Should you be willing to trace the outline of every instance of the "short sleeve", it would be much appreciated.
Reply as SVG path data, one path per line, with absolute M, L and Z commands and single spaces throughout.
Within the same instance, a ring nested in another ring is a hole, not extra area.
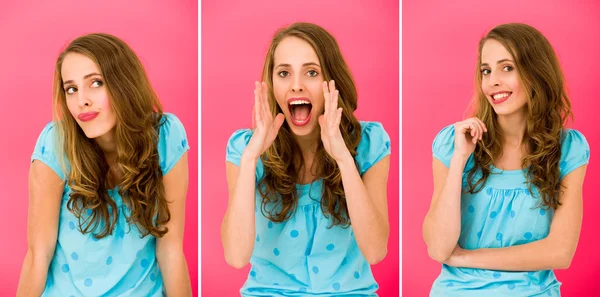
M 560 179 L 564 178 L 568 174 L 579 167 L 588 164 L 590 156 L 590 147 L 584 135 L 577 130 L 569 129 L 564 133 L 564 137 L 561 146 L 560 171 Z
M 31 163 L 35 160 L 41 161 L 52 169 L 62 180 L 66 180 L 66 175 L 61 166 L 59 161 L 57 152 L 55 151 L 59 148 L 55 145 L 56 141 L 56 133 L 58 128 L 53 122 L 49 122 L 44 128 L 40 134 L 38 138 L 31 159 Z
M 159 143 L 158 148 L 160 165 L 163 175 L 165 175 L 174 167 L 184 154 L 186 152 L 190 149 L 185 129 L 181 121 L 173 114 L 169 113 L 164 114 L 165 119 L 159 129 Z
M 441 161 L 446 167 L 450 168 L 450 161 L 454 152 L 454 136 L 455 132 L 454 125 L 449 125 L 442 129 L 436 136 L 433 142 L 432 147 L 433 157 Z
M 252 136 L 252 131 L 249 129 L 239 129 L 232 134 L 229 139 L 226 148 L 226 161 L 234 164 L 240 167 L 241 157 Z M 261 178 L 264 170 L 262 165 L 262 161 L 259 157 L 257 164 L 256 172 L 256 176 L 257 180 Z
M 360 175 L 362 175 L 376 163 L 391 153 L 391 145 L 390 138 L 380 122 L 361 122 L 362 131 L 360 143 L 357 148 L 357 153 L 356 160 L 360 169 Z

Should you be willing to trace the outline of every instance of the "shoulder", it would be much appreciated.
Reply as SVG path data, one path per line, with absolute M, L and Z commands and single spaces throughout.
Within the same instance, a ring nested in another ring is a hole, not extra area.
M 383 126 L 383 124 L 379 122 L 365 121 L 360 121 L 361 129 L 361 138 L 358 146 L 356 159 L 360 168 L 360 174 L 362 174 L 368 170 L 373 165 L 391 153 L 391 141 L 389 135 Z
M 449 168 L 451 158 L 454 152 L 454 137 L 455 133 L 454 124 L 452 124 L 444 127 L 438 132 L 433 141 L 432 146 L 433 157 L 439 160 Z
M 586 138 L 580 131 L 573 129 L 564 129 L 561 135 L 561 146 L 560 169 L 560 178 L 562 178 L 575 169 L 583 165 L 588 164 L 590 157 L 590 148 Z
M 175 115 L 171 113 L 164 113 L 160 123 L 159 132 L 158 150 L 160 159 L 160 164 L 163 171 L 163 175 L 167 174 L 170 170 L 190 148 L 185 128 L 181 120 Z
M 248 129 L 238 129 L 232 133 L 228 140 L 226 148 L 226 160 L 239 166 L 240 164 L 240 159 L 242 154 L 249 142 L 252 136 L 252 130 Z
M 35 160 L 41 161 L 55 171 L 60 178 L 64 180 L 66 176 L 64 167 L 61 162 L 64 162 L 64 166 L 68 166 L 68 162 L 65 157 L 61 154 L 62 150 L 58 143 L 59 131 L 59 126 L 53 121 L 46 124 L 38 136 L 31 159 L 31 163 Z

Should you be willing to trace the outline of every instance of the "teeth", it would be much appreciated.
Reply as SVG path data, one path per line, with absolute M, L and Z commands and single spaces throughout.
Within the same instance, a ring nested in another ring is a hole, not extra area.
M 511 94 L 509 93 L 499 93 L 501 94 L 497 94 L 493 96 L 493 99 L 496 100 L 504 98 L 509 96 Z
M 291 102 L 290 101 L 290 105 L 298 105 L 305 104 L 309 104 L 311 103 L 305 100 L 296 100 Z

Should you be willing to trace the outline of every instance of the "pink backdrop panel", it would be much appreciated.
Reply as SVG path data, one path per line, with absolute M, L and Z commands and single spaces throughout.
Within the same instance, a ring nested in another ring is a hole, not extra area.
M 239 296 L 239 290 L 246 280 L 250 266 L 237 270 L 227 265 L 224 258 L 220 236 L 220 225 L 227 206 L 228 195 L 225 171 L 225 151 L 227 140 L 236 129 L 250 127 L 253 98 L 254 81 L 259 80 L 266 52 L 271 38 L 277 29 L 297 21 L 312 22 L 322 26 L 334 35 L 353 74 L 357 84 L 359 103 L 357 115 L 360 120 L 381 121 L 390 135 L 392 143 L 391 166 L 388 187 L 388 197 L 391 231 L 386 259 L 372 267 L 376 279 L 380 285 L 380 296 L 397 296 L 399 288 L 398 216 L 399 200 L 398 172 L 399 76 L 399 5 L 398 1 L 309 1 L 298 2 L 280 1 L 206 1 L 202 2 L 201 32 L 202 125 L 202 199 L 202 293 L 206 296 Z
M 8 226 L 0 238 L 0 296 L 14 296 L 27 246 L 26 230 L 28 199 L 28 174 L 30 158 L 36 141 L 45 124 L 52 120 L 52 85 L 54 66 L 59 52 L 73 39 L 81 35 L 94 32 L 103 32 L 115 35 L 129 44 L 139 56 L 145 66 L 151 81 L 163 103 L 165 111 L 176 114 L 185 126 L 191 148 L 189 155 L 189 165 L 190 181 L 187 198 L 184 249 L 195 294 L 197 297 L 198 277 L 198 222 L 197 218 L 198 194 L 198 145 L 198 13 L 198 1 L 143 1 L 139 0 L 123 1 L 111 0 L 99 2 L 65 1 L 36 1 L 35 5 L 30 1 L 4 1 L 0 10 L 0 35 L 2 39 L 0 50 L 0 88 L 2 96 L 0 126 L 4 128 L 0 146 L 0 184 L 2 205 L 0 219 L 0 226 Z
M 457 2 L 429 0 L 425 1 L 405 0 L 403 6 L 403 195 L 403 296 L 428 296 L 431 285 L 441 270 L 441 265 L 428 257 L 426 246 L 421 235 L 421 227 L 433 193 L 431 144 L 436 134 L 445 126 L 463 119 L 474 90 L 473 84 L 476 66 L 478 41 L 486 31 L 499 24 L 513 22 L 524 22 L 536 27 L 548 38 L 558 55 L 567 80 L 575 119 L 571 126 L 585 135 L 591 147 L 591 163 L 588 167 L 584 188 L 584 216 L 580 242 L 571 267 L 567 270 L 555 270 L 557 277 L 562 283 L 562 296 L 596 296 L 595 284 L 600 276 L 600 256 L 597 251 L 600 241 L 597 228 L 600 224 L 600 217 L 595 214 L 600 205 L 593 181 L 600 180 L 600 168 L 595 153 L 600 144 L 600 131 L 597 127 L 597 112 L 600 108 L 598 99 L 600 67 L 600 4 L 596 1 L 517 1 L 511 0 L 496 2 L 470 0 Z

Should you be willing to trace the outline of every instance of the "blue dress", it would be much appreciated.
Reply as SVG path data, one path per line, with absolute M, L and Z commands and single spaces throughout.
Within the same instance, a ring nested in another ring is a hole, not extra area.
M 492 166 L 492 172 L 482 190 L 474 194 L 463 193 L 461 199 L 461 231 L 458 243 L 463 249 L 496 248 L 525 244 L 545 238 L 549 233 L 554 211 L 536 207 L 541 199 L 535 187 L 533 197 L 528 189 L 524 170 L 501 170 Z M 443 264 L 441 272 L 431 288 L 430 296 L 460 297 L 499 296 L 560 296 L 560 284 L 552 270 L 524 272 L 498 271 L 479 269 L 453 267 Z M 560 179 L 577 168 L 588 163 L 590 153 L 588 143 L 582 134 L 575 130 L 563 130 L 562 137 L 560 167 Z M 449 167 L 451 157 L 454 151 L 454 126 L 447 126 L 438 134 L 433 143 L 433 156 Z M 474 164 L 471 154 L 463 173 L 463 189 L 467 189 L 467 172 Z M 482 175 L 475 176 L 475 181 Z
M 66 207 L 72 189 L 65 183 L 61 204 L 56 247 L 48 272 L 45 288 L 41 297 L 119 296 L 164 296 L 162 279 L 155 253 L 156 239 L 150 235 L 143 238 L 137 228 L 128 224 L 125 217 L 132 212 L 124 204 L 116 188 L 108 191 L 110 196 L 121 210 L 113 233 L 99 240 L 89 233 L 83 235 L 79 230 L 78 220 Z M 158 145 L 159 161 L 163 175 L 167 174 L 189 148 L 184 127 L 174 114 L 165 114 L 168 120 L 160 127 Z M 31 160 L 38 160 L 51 167 L 62 180 L 66 180 L 66 175 L 61 168 L 58 158 L 58 154 L 54 139 L 57 127 L 52 121 L 44 128 L 39 137 Z
M 298 205 L 293 216 L 285 222 L 275 223 L 261 214 L 261 195 L 256 190 L 256 239 L 250 263 L 252 267 L 246 282 L 240 291 L 242 296 L 303 296 L 315 294 L 322 296 L 376 296 L 375 291 L 379 288 L 371 272 L 370 266 L 359 250 L 351 227 L 343 228 L 338 225 L 327 229 L 332 221 L 323 215 L 320 203 L 322 188 L 322 179 L 309 184 L 296 186 L 299 192 Z M 381 124 L 376 122 L 361 122 L 362 130 L 362 137 L 357 150 L 358 154 L 355 158 L 360 166 L 361 175 L 377 162 L 390 154 L 390 138 Z M 239 166 L 240 158 L 252 135 L 251 130 L 245 129 L 234 132 L 228 143 L 226 160 Z M 256 170 L 257 183 L 263 176 L 263 165 L 259 158 Z

